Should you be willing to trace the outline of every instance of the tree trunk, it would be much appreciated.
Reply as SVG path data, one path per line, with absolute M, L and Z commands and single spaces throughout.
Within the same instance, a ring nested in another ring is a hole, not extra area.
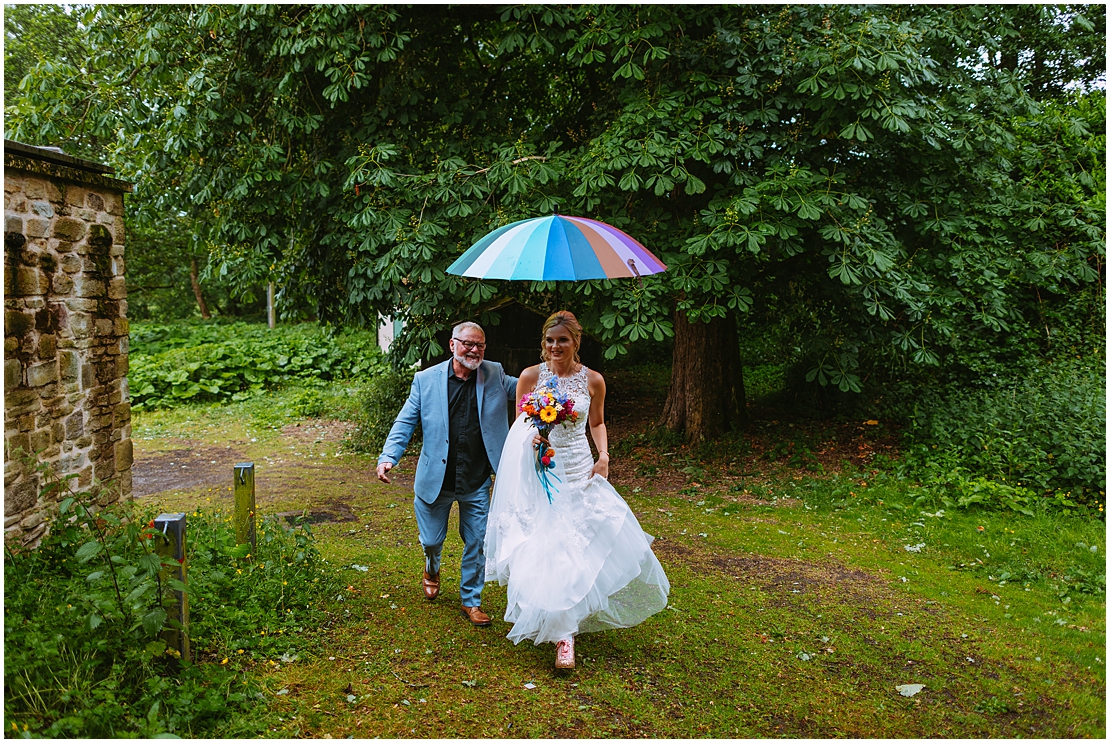
M 674 321 L 675 336 L 671 383 L 661 423 L 672 431 L 684 434 L 686 440 L 692 443 L 716 438 L 727 431 L 739 430 L 747 424 L 746 404 L 735 319 L 732 315 L 710 321 L 690 323 L 683 313 L 676 311 Z
M 199 272 L 197 258 L 191 256 L 190 275 L 191 285 L 203 319 L 210 319 L 211 316 L 203 296 L 199 279 Z

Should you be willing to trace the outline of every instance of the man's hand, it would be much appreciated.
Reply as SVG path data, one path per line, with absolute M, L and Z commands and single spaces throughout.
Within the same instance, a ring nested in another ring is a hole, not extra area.
M 391 482 L 387 474 L 394 466 L 388 462 L 383 462 L 378 465 L 376 470 L 378 479 L 383 482 L 388 484 Z

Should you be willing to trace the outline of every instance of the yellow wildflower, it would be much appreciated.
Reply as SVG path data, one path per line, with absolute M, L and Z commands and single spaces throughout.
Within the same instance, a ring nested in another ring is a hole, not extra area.
M 557 416 L 557 411 L 551 406 L 543 408 L 540 412 L 540 417 L 543 422 L 548 423 L 554 422 Z

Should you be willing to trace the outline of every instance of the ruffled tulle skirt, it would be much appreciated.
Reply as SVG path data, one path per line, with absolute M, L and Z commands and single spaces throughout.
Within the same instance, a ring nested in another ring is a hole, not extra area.
M 531 443 L 535 430 L 523 415 L 514 423 L 505 445 L 492 496 L 485 547 L 487 580 L 507 586 L 506 621 L 514 624 L 508 636 L 515 644 L 527 638 L 537 643 L 552 642 L 581 633 L 634 626 L 666 607 L 670 583 L 650 547 L 654 538 L 643 531 L 628 505 L 604 478 L 567 477 L 567 468 L 581 473 L 583 463 L 572 461 L 565 468 L 562 461 L 590 454 L 583 435 L 580 447 L 556 447 L 554 490 L 549 498 L 537 475 Z

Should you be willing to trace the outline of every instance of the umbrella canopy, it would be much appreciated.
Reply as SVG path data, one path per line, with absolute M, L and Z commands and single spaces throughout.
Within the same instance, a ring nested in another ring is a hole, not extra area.
M 553 215 L 519 221 L 494 230 L 474 244 L 447 269 L 448 273 L 475 278 L 521 280 L 565 281 L 624 278 L 659 273 L 667 267 L 636 240 L 620 230 L 593 219 Z

